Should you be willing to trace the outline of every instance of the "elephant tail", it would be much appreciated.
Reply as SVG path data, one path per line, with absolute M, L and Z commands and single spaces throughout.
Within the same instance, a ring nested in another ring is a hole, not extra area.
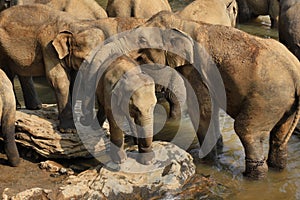
M 286 144 L 289 140 L 289 139 L 293 133 L 295 129 L 297 126 L 300 116 L 300 92 L 299 89 L 295 95 L 296 99 L 295 100 L 296 107 L 295 116 L 288 133 L 287 134 L 283 142 L 283 144 Z

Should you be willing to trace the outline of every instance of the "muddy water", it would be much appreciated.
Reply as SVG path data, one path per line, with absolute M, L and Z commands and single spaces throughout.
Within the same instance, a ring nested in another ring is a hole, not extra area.
M 221 112 L 222 132 L 224 143 L 223 153 L 219 157 L 219 165 L 210 165 L 197 162 L 197 173 L 201 174 L 208 175 L 227 188 L 221 191 L 213 191 L 216 195 L 228 199 L 244 200 L 261 199 L 300 199 L 300 138 L 294 135 L 289 142 L 288 155 L 288 166 L 283 172 L 269 171 L 267 179 L 262 181 L 250 181 L 241 176 L 244 169 L 244 152 L 240 142 L 233 130 L 233 120 Z M 188 119 L 184 119 L 180 127 L 182 129 L 178 131 L 178 124 L 169 123 L 157 137 L 171 140 L 186 150 L 188 145 L 197 143 L 194 139 L 195 134 Z M 265 18 L 246 24 L 238 25 L 238 28 L 255 35 L 266 38 L 278 38 L 277 32 L 269 28 L 269 21 Z M 35 80 L 39 95 L 42 99 L 43 103 L 55 103 L 53 92 L 48 87 L 46 81 L 39 79 Z M 47 184 L 54 185 L 56 181 L 49 177 L 49 174 L 39 173 L 43 181 L 36 185 L 42 187 Z M 190 0 L 174 0 L 170 2 L 174 10 L 178 10 L 184 5 L 190 2 Z M 26 183 L 31 185 L 36 176 L 29 176 Z M 162 119 L 157 118 L 157 129 L 161 128 Z M 184 133 L 177 135 L 174 140 L 174 132 Z M 18 175 L 26 173 L 24 169 Z M 30 169 L 35 170 L 36 165 Z M 105 5 L 104 1 L 100 2 Z M 20 92 L 18 95 L 21 98 Z

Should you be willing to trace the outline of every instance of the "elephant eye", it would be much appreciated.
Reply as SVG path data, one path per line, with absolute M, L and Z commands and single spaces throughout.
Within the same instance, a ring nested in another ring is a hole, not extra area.
M 139 43 L 144 44 L 148 43 L 147 42 L 146 38 L 142 37 L 139 37 Z

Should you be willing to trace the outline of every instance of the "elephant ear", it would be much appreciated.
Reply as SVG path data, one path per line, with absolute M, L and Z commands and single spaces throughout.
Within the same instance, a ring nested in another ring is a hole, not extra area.
M 174 33 L 178 33 L 178 36 L 174 36 L 177 38 L 171 38 L 170 39 L 171 42 L 175 39 L 176 43 L 176 45 L 174 44 L 175 49 L 174 47 L 172 50 L 179 55 L 184 55 L 186 56 L 186 60 L 190 63 L 194 63 L 194 47 L 193 49 L 194 44 L 194 40 L 186 33 L 181 30 L 177 29 L 178 28 L 174 28 L 171 30 L 176 32 Z
M 70 45 L 70 41 L 73 34 L 69 31 L 63 31 L 59 33 L 53 41 L 52 44 L 54 47 L 57 53 L 58 53 L 59 59 L 63 59 L 65 57 L 70 53 L 70 48 L 69 50 Z

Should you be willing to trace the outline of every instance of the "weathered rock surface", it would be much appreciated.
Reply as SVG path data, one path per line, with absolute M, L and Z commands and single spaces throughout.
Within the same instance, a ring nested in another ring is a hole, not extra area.
M 105 131 L 92 130 L 86 127 L 87 133 L 82 132 L 85 128 L 81 128 L 81 134 L 67 133 L 60 133 L 57 128 L 58 121 L 57 118 L 57 109 L 56 105 L 43 105 L 43 109 L 33 111 L 24 109 L 22 110 L 18 110 L 16 116 L 16 141 L 23 146 L 32 149 L 44 157 L 49 158 L 66 158 L 87 157 L 91 157 L 90 147 L 92 152 L 103 152 L 106 148 L 105 146 L 109 140 Z
M 103 167 L 87 170 L 76 176 L 70 176 L 66 182 L 58 191 L 47 190 L 40 188 L 34 188 L 20 193 L 13 197 L 6 197 L 17 200 L 35 199 L 39 198 L 44 199 L 84 199 L 145 199 L 162 196 L 166 193 L 174 192 L 178 192 L 187 181 L 189 179 L 195 174 L 195 166 L 193 162 L 193 159 L 190 154 L 173 144 L 166 142 L 154 142 L 153 148 L 155 153 L 155 159 L 153 163 L 149 165 L 145 165 L 139 164 L 136 160 L 137 152 L 136 148 L 128 148 L 127 151 L 128 159 L 123 163 L 119 165 L 112 163 L 112 161 L 105 162 Z

